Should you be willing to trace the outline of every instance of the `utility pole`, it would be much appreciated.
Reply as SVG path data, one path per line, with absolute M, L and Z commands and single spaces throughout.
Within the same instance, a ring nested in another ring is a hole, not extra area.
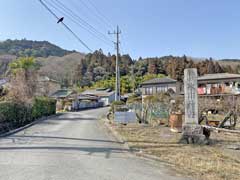
M 119 38 L 120 33 L 121 35 L 121 30 L 120 32 L 118 25 L 117 27 L 117 31 L 107 33 L 109 34 L 112 35 L 110 34 L 116 35 L 116 42 L 114 42 L 114 43 L 116 47 L 116 54 L 117 52 L 116 57 L 116 77 L 115 92 L 115 101 L 120 101 L 121 96 L 120 93 L 120 76 L 119 61 L 119 45 L 120 43 Z

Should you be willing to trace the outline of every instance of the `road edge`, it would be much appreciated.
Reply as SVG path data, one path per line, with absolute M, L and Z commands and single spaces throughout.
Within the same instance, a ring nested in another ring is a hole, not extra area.
M 184 177 L 181 173 L 180 173 L 175 169 L 175 165 L 165 161 L 158 157 L 153 155 L 143 153 L 141 150 L 134 150 L 131 148 L 130 147 L 127 141 L 113 128 L 109 122 L 109 120 L 105 119 L 101 119 L 101 120 L 106 128 L 108 129 L 109 133 L 114 136 L 115 139 L 120 142 L 123 143 L 124 147 L 129 150 L 130 153 L 135 156 L 141 158 L 145 160 L 150 161 L 161 163 L 161 165 L 163 165 L 170 168 L 170 170 L 172 170 L 178 172 L 178 176 L 180 177 Z M 186 175 L 185 178 L 191 179 L 193 178 Z
M 0 138 L 3 138 L 14 134 L 19 132 L 32 126 L 39 123 L 40 122 L 44 121 L 48 119 L 56 117 L 62 115 L 60 112 L 59 114 L 57 114 L 45 117 L 40 118 L 24 126 L 10 131 L 2 134 L 0 134 Z
M 144 158 L 150 160 L 157 161 L 165 164 L 170 165 L 170 163 L 167 163 L 165 162 L 161 159 L 153 155 L 145 154 L 141 152 L 143 151 L 139 150 L 138 151 L 131 149 L 127 141 L 127 140 L 123 139 L 125 138 L 121 136 L 111 125 L 112 125 L 114 124 L 110 124 L 108 120 L 104 119 L 102 119 L 102 121 L 105 126 L 108 130 L 114 137 L 115 139 L 124 145 L 124 147 L 128 149 L 133 154 L 138 157 Z

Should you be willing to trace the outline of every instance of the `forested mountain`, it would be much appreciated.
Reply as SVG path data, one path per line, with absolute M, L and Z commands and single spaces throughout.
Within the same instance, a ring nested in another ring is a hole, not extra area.
M 116 57 L 115 55 L 107 54 L 109 55 L 104 55 L 101 49 L 99 51 L 95 51 L 94 53 L 87 54 L 80 62 L 77 66 L 75 70 L 75 76 L 74 83 L 75 83 L 81 86 L 89 86 L 94 82 L 105 79 L 108 79 L 115 75 L 115 67 L 116 63 L 115 62 Z M 130 73 L 131 67 L 134 63 L 134 62 L 129 55 L 122 55 L 119 59 L 120 71 L 121 75 L 126 75 Z
M 57 56 L 61 57 L 68 54 L 72 53 L 74 51 L 68 51 L 61 48 L 55 45 L 50 43 L 47 41 L 32 41 L 24 39 L 20 40 L 8 40 L 0 42 L 0 55 L 6 54 L 18 56 L 18 57 L 23 56 L 43 57 L 53 56 Z
M 190 58 L 186 57 L 185 55 L 181 57 L 173 56 L 169 56 L 150 58 L 139 58 L 138 60 L 134 60 L 128 55 L 122 55 L 120 58 L 120 72 L 122 77 L 128 77 L 125 79 L 132 80 L 127 82 L 132 84 L 132 86 L 137 86 L 142 80 L 146 79 L 145 76 L 150 75 L 154 75 L 152 77 L 156 77 L 160 74 L 170 77 L 179 81 L 183 81 L 184 71 L 185 68 L 197 68 L 199 75 L 214 73 L 221 73 L 225 72 L 234 73 L 238 73 L 237 66 L 233 67 L 227 64 L 223 65 L 220 65 L 219 61 L 215 61 L 211 58 L 200 61 L 194 61 Z M 101 50 L 99 51 L 95 51 L 94 53 L 86 55 L 80 62 L 76 68 L 73 82 L 78 85 L 82 87 L 86 86 L 90 86 L 94 84 L 94 82 L 101 81 L 97 85 L 106 84 L 104 80 L 108 81 L 114 76 L 115 72 L 115 56 L 110 54 L 106 55 L 105 56 Z M 108 83 L 112 84 L 112 80 Z M 135 83 L 132 81 L 136 81 L 135 85 L 133 85 Z M 239 65 L 240 68 L 240 62 Z
M 109 54 L 105 55 L 101 49 L 92 53 L 87 54 L 87 55 L 76 52 L 67 51 L 62 49 L 57 46 L 45 41 L 41 42 L 37 41 L 19 40 L 7 40 L 7 41 L 0 43 L 0 54 L 6 54 L 4 55 L 0 55 L 0 78 L 7 71 L 9 63 L 20 56 L 34 56 L 40 66 L 39 73 L 59 81 L 66 86 L 91 87 L 95 87 L 104 86 L 114 88 L 115 64 L 116 56 Z M 198 59 L 185 56 L 180 57 L 176 56 L 169 56 L 149 58 L 140 58 L 136 60 L 133 60 L 130 55 L 120 55 L 120 71 L 122 79 L 122 92 L 129 92 L 137 87 L 142 81 L 156 77 L 168 76 L 174 79 L 181 81 L 183 80 L 184 70 L 186 68 L 197 68 L 199 75 L 214 73 L 221 73 L 225 72 L 234 73 L 240 73 L 240 61 L 234 60 L 222 60 L 216 61 L 211 58 L 207 59 Z
M 233 62 L 240 62 L 240 59 L 221 59 L 220 61 Z

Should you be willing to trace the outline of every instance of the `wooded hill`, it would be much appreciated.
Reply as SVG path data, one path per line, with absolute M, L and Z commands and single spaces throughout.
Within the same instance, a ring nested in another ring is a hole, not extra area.
M 38 42 L 39 41 L 17 40 L 9 40 L 0 43 L 0 53 L 8 55 L 0 55 L 0 76 L 4 74 L 7 70 L 10 62 L 21 56 L 35 56 L 38 63 L 39 63 L 40 67 L 39 73 L 61 82 L 66 86 L 89 87 L 107 86 L 108 87 L 114 88 L 115 62 L 116 56 L 109 54 L 105 55 L 101 49 L 92 53 L 87 54 L 87 55 L 76 52 L 68 51 L 61 48 L 46 41 Z M 181 57 L 175 56 L 169 56 L 149 58 L 140 58 L 136 60 L 133 60 L 130 55 L 120 55 L 120 72 L 124 83 L 129 85 L 122 91 L 127 92 L 137 87 L 142 81 L 150 78 L 162 76 L 168 76 L 181 82 L 183 78 L 183 72 L 185 68 L 197 68 L 200 75 L 212 73 L 221 73 L 225 72 L 234 73 L 240 73 L 240 61 L 236 60 L 222 60 L 216 61 L 211 58 L 202 60 L 196 60 L 185 55 Z
M 21 40 L 8 40 L 0 42 L 0 55 L 6 54 L 13 55 L 20 57 L 25 56 L 39 57 L 58 56 L 62 57 L 63 56 L 74 52 L 72 51 L 68 51 L 61 48 L 55 45 L 50 43 L 47 41 L 34 41 L 23 39 Z
M 139 58 L 138 60 L 134 60 L 128 55 L 122 55 L 120 58 L 120 72 L 123 79 L 127 79 L 126 83 L 130 84 L 128 89 L 133 89 L 137 87 L 142 81 L 148 79 L 148 77 L 156 77 L 161 74 L 162 75 L 168 76 L 179 81 L 183 81 L 184 71 L 185 68 L 197 68 L 199 75 L 209 74 L 214 73 L 222 73 L 226 72 L 231 73 L 240 73 L 240 61 L 235 63 L 239 63 L 239 64 L 231 67 L 231 62 L 223 63 L 226 61 L 215 61 L 211 58 L 200 61 L 194 61 L 190 58 L 186 57 L 185 55 L 181 57 L 172 56 L 168 56 L 152 58 Z M 94 82 L 100 81 L 102 83 L 96 83 L 100 86 L 104 84 L 110 87 L 114 88 L 114 83 L 108 80 L 114 77 L 115 71 L 115 56 L 110 54 L 106 55 L 105 56 L 101 50 L 100 51 L 96 51 L 92 54 L 86 55 L 80 62 L 76 68 L 73 82 L 79 86 L 83 87 L 86 86 L 91 86 L 95 84 Z M 147 78 L 144 76 L 148 76 Z M 128 92 L 129 90 L 125 91 Z

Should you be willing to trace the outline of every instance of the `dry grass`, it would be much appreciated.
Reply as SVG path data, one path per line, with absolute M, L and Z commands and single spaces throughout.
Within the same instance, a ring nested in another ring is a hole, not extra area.
M 178 143 L 182 135 L 170 132 L 168 128 L 164 127 L 154 127 L 138 125 L 129 125 L 127 126 L 113 126 L 128 142 L 130 147 L 136 149 L 142 150 L 142 152 L 148 154 L 153 155 L 159 157 L 162 161 L 167 162 L 173 165 L 177 171 L 185 175 L 189 175 L 195 178 L 193 179 L 216 180 L 232 180 L 239 179 L 240 175 L 240 151 L 235 150 L 231 150 L 227 148 L 230 145 L 240 145 L 240 135 L 223 133 L 212 133 L 211 138 L 212 143 L 208 146 L 189 145 L 183 144 Z

